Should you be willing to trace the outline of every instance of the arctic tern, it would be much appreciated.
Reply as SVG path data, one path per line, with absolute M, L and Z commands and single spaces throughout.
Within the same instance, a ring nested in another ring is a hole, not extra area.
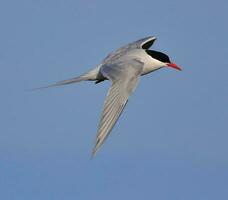
M 156 39 L 153 35 L 136 41 L 120 48 L 115 51 L 107 56 L 100 64 L 93 69 L 77 77 L 58 82 L 52 85 L 47 86 L 42 88 L 65 85 L 75 83 L 82 81 L 95 81 L 96 84 L 101 82 L 105 80 L 110 80 L 112 83 L 105 100 L 103 109 L 97 133 L 96 142 L 95 146 L 93 149 L 92 156 L 94 156 L 103 143 L 110 133 L 121 114 L 128 101 L 129 96 L 130 96 L 136 87 L 141 76 L 149 73 L 164 67 L 169 67 L 173 68 L 177 70 L 182 70 L 174 63 L 172 63 L 167 55 L 161 52 L 148 49 L 152 46 Z

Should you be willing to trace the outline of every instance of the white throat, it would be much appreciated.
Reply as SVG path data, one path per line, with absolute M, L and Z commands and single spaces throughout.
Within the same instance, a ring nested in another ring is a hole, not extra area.
M 152 72 L 161 68 L 165 66 L 165 63 L 162 62 L 158 60 L 153 58 L 145 52 L 144 51 L 144 56 L 142 58 L 143 63 L 144 61 L 144 65 L 142 75 L 144 75 L 148 73 Z

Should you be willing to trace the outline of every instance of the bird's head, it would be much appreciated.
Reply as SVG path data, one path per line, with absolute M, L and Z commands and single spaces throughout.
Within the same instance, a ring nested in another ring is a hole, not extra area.
M 170 67 L 175 69 L 181 71 L 182 69 L 174 63 L 171 62 L 168 56 L 169 55 L 164 54 L 164 53 L 152 50 L 146 50 L 146 53 L 152 57 L 153 59 L 153 63 L 155 66 L 155 67 L 159 68 L 166 67 Z

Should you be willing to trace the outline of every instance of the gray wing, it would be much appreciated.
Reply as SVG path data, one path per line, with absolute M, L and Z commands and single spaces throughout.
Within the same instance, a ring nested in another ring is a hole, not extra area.
M 156 37 L 153 36 L 147 37 L 136 41 L 125 46 L 128 48 L 137 48 L 148 49 L 152 46 L 156 39 Z
M 101 72 L 106 78 L 111 80 L 112 82 L 111 88 L 109 90 L 104 104 L 103 111 L 101 117 L 99 126 L 96 140 L 96 144 L 93 150 L 92 156 L 94 156 L 97 151 L 101 146 L 111 131 L 122 112 L 128 100 L 128 98 L 132 93 L 137 85 L 143 67 L 143 63 L 136 60 L 134 60 L 129 63 L 120 63 L 102 67 Z
M 122 56 L 129 52 L 129 50 L 136 49 L 148 49 L 152 46 L 156 39 L 156 37 L 152 36 L 150 36 L 136 41 L 126 45 L 118 49 L 112 53 L 107 56 L 103 61 L 103 64 L 108 64 L 106 63 L 112 62 L 118 59 Z

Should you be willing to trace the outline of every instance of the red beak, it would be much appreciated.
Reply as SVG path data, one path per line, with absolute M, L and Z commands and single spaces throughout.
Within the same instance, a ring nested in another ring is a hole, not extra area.
M 183 70 L 174 63 L 168 63 L 167 66 L 171 67 L 177 70 L 181 71 Z

